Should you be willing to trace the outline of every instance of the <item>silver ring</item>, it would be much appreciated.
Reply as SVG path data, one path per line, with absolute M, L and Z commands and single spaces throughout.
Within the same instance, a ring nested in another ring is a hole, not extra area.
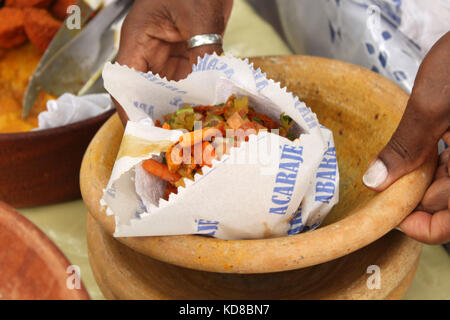
M 188 47 L 189 49 L 205 45 L 218 44 L 222 44 L 222 36 L 219 34 L 200 34 L 202 35 L 198 35 L 191 37 L 188 41 Z

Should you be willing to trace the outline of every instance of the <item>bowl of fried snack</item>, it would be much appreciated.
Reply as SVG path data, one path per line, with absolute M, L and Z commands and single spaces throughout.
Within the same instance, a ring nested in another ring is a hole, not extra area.
M 57 98 L 42 91 L 27 118 L 22 120 L 22 101 L 29 79 L 46 49 L 61 26 L 66 15 L 66 8 L 76 2 L 71 0 L 6 0 L 0 10 L 0 176 L 0 199 L 15 207 L 42 205 L 78 198 L 80 195 L 78 174 L 83 154 L 89 142 L 102 123 L 111 117 L 112 111 L 93 118 L 61 127 L 34 131 L 38 126 L 38 114 L 46 109 L 46 101 Z

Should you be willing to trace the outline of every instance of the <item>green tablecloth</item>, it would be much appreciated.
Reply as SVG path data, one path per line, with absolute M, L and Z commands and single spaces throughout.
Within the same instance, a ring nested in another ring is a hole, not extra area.
M 73 264 L 80 267 L 82 279 L 92 299 L 103 299 L 103 295 L 97 286 L 88 262 L 87 245 L 85 229 L 87 210 L 82 201 L 79 200 L 60 204 L 35 208 L 19 209 L 22 213 L 46 233 L 56 244 Z M 243 57 L 290 54 L 290 51 L 271 27 L 257 16 L 249 6 L 241 0 L 236 0 L 224 40 L 225 51 Z M 406 294 L 405 299 L 450 299 L 450 258 L 442 246 L 429 246 L 425 245 L 423 251 L 418 270 L 412 285 Z

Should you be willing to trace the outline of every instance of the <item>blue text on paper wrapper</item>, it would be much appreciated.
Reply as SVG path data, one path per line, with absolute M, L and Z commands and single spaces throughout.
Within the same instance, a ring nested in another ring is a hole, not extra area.
M 275 185 L 273 190 L 272 201 L 273 206 L 269 209 L 269 213 L 284 215 L 288 209 L 294 189 L 300 164 L 303 163 L 303 146 L 294 146 L 286 144 L 282 148 L 282 152 L 278 172 L 276 176 Z

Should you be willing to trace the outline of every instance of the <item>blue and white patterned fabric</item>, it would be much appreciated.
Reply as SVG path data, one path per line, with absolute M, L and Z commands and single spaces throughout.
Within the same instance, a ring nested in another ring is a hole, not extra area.
M 357 64 L 379 73 L 397 83 L 410 94 L 419 65 L 432 44 L 450 29 L 450 1 L 446 0 L 295 0 L 261 0 L 255 1 L 249 0 L 257 9 L 269 4 L 276 5 L 279 15 L 279 29 L 295 53 L 304 52 L 305 48 L 308 54 L 333 58 Z

